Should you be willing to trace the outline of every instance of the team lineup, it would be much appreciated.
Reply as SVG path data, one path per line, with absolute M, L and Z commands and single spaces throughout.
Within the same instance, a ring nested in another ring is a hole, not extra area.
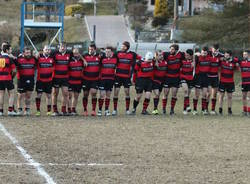
M 61 115 L 65 116 L 81 114 L 76 111 L 80 93 L 83 91 L 82 106 L 83 104 L 83 116 L 103 116 L 114 116 L 118 115 L 118 100 L 120 89 L 123 85 L 125 96 L 125 114 L 130 115 L 135 115 L 137 107 L 144 92 L 143 108 L 141 114 L 146 115 L 152 114 L 155 115 L 160 114 L 158 107 L 162 93 L 162 114 L 167 114 L 166 110 L 169 94 L 171 91 L 170 106 L 170 115 L 174 115 L 177 98 L 178 89 L 182 87 L 184 94 L 183 114 L 186 115 L 192 112 L 193 115 L 198 114 L 198 102 L 201 95 L 201 111 L 203 115 L 216 115 L 217 92 L 219 94 L 218 99 L 218 113 L 223 115 L 223 101 L 225 93 L 227 94 L 228 109 L 227 110 L 228 115 L 232 115 L 232 95 L 235 90 L 234 76 L 235 70 L 239 70 L 241 74 L 242 100 L 242 115 L 246 116 L 250 116 L 250 68 L 249 51 L 242 51 L 242 59 L 232 56 L 232 51 L 228 50 L 223 53 L 219 50 L 219 44 L 214 44 L 211 48 L 203 47 L 200 52 L 199 49 L 188 49 L 184 52 L 179 51 L 178 43 L 171 45 L 168 51 L 157 50 L 155 53 L 149 52 L 143 57 L 134 52 L 130 51 L 130 42 L 124 41 L 119 51 L 114 51 L 113 47 L 106 47 L 104 52 L 98 53 L 95 43 L 90 44 L 88 48 L 88 53 L 81 55 L 78 48 L 73 48 L 72 52 L 67 51 L 66 43 L 60 43 L 58 51 L 52 52 L 49 46 L 45 45 L 41 53 L 33 53 L 30 48 L 25 47 L 22 53 L 17 56 L 13 56 L 11 46 L 8 42 L 2 43 L 0 59 L 0 116 L 4 116 L 4 97 L 6 88 L 9 96 L 7 116 L 12 116 L 31 115 L 31 98 L 34 87 L 36 92 L 35 102 L 36 104 L 36 117 L 41 115 L 40 107 L 42 94 L 46 94 L 47 116 L 57 116 Z M 132 103 L 132 110 L 130 107 L 130 88 L 133 84 L 135 87 L 136 95 Z M 15 86 L 13 80 L 17 76 L 17 112 L 14 107 L 15 97 Z M 62 102 L 61 111 L 58 110 L 57 103 L 60 88 L 62 93 Z M 151 114 L 147 109 L 152 95 L 154 108 Z M 193 87 L 194 89 L 193 108 L 191 108 L 190 95 Z M 91 96 L 92 110 L 88 111 L 89 96 Z M 110 111 L 110 100 L 113 100 L 113 112 Z M 211 100 L 211 109 L 208 107 Z M 21 103 L 24 102 L 24 109 Z

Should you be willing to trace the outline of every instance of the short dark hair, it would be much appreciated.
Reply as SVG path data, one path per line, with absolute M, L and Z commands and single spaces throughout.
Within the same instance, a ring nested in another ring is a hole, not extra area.
M 88 46 L 94 48 L 96 49 L 96 44 L 94 43 L 92 43 Z
M 66 46 L 67 46 L 67 43 L 66 42 L 62 42 L 58 45 L 63 46 L 61 45 Z
M 213 48 L 217 50 L 219 49 L 219 44 L 217 43 L 215 44 L 213 44 Z
M 10 50 L 11 45 L 9 44 L 4 44 L 2 49 L 5 54 L 7 51 L 8 50 Z
M 28 46 L 24 47 L 23 51 L 24 49 L 24 51 L 27 50 L 31 50 L 30 47 L 26 47 Z
M 128 50 L 130 47 L 130 43 L 128 41 L 124 41 L 123 44 L 124 45 L 127 47 Z
M 246 52 L 249 54 L 250 54 L 250 50 L 243 50 L 243 53 Z
M 106 49 L 111 49 L 109 50 L 113 51 L 113 47 L 111 46 L 107 46 Z
M 171 48 L 172 46 L 176 51 L 179 50 L 179 45 L 177 44 L 173 44 L 169 47 Z
M 232 55 L 232 51 L 230 50 L 226 50 L 225 53 L 227 53 L 231 56 Z
M 192 56 L 193 56 L 193 50 L 191 49 L 187 49 L 186 52 L 187 53 Z
M 206 46 L 205 46 L 201 48 L 203 49 L 201 50 L 205 51 L 209 51 L 208 47 Z

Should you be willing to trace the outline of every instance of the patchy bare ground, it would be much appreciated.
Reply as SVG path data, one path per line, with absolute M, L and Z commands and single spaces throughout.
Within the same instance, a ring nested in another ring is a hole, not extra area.
M 248 183 L 250 179 L 250 123 L 248 118 L 238 116 L 232 117 L 184 117 L 180 116 L 171 118 L 163 116 L 148 116 L 128 117 L 123 115 L 119 117 L 101 118 L 66 117 L 50 118 L 45 117 L 39 118 L 17 118 L 5 118 L 0 120 L 10 133 L 16 137 L 20 143 L 33 157 L 37 161 L 44 164 L 45 169 L 54 180 L 58 183 L 105 183 L 164 183 Z M 0 168 L 0 177 L 7 180 L 8 176 L 12 179 L 10 183 L 43 183 L 43 178 L 39 177 L 32 167 L 28 166 L 19 167 L 2 165 Z M 1 149 L 1 162 L 24 162 L 15 147 L 0 132 Z M 49 166 L 48 163 L 55 163 L 64 164 L 75 163 L 124 164 L 121 166 L 87 166 L 65 165 Z

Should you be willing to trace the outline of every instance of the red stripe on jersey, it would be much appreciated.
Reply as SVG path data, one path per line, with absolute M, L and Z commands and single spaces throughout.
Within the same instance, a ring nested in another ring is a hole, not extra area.
M 118 60 L 116 72 L 116 76 L 124 78 L 130 78 L 131 76 L 132 66 L 134 66 L 136 62 L 136 59 L 139 60 L 141 59 L 141 57 L 135 53 L 130 51 L 128 52 L 117 51 L 119 52 L 117 54 Z
M 83 79 L 86 80 L 92 80 L 90 81 L 98 80 L 99 78 L 100 63 L 100 59 L 99 55 L 92 55 L 94 56 L 87 54 L 85 56 L 84 54 L 84 59 L 85 59 L 87 63 L 87 67 L 84 68 L 83 73 Z
M 192 63 L 194 62 L 191 60 L 184 60 L 183 59 L 182 64 L 180 71 L 180 79 L 184 79 L 189 81 L 193 80 L 193 72 L 194 68 Z
M 54 78 L 62 78 L 64 79 L 69 77 L 68 74 L 68 68 L 69 70 L 68 66 L 70 58 L 70 54 L 68 53 L 63 54 L 59 52 L 58 51 L 55 55 L 55 65 Z
M 220 57 L 213 56 L 211 57 L 210 58 L 210 69 L 208 75 L 210 77 L 218 77 L 219 68 L 220 66 Z
M 51 57 L 45 57 L 45 56 L 41 54 L 38 60 L 37 65 L 37 79 L 38 81 L 47 82 L 51 82 L 53 78 L 54 66 L 54 59 Z
M 153 62 L 151 62 L 141 61 L 143 60 L 139 61 L 136 63 L 135 70 L 137 72 L 136 75 L 137 78 L 149 78 L 153 79 L 154 71 L 154 67 Z
M 75 85 L 80 84 L 78 85 L 82 84 L 83 68 L 83 62 L 80 58 L 72 57 L 71 58 L 69 64 L 69 81 L 68 79 L 69 84 L 77 84 Z
M 183 59 L 183 53 L 179 52 L 178 53 L 174 55 L 166 53 L 163 54 L 168 56 L 165 56 L 165 58 L 167 61 L 168 66 L 167 73 L 167 77 L 172 78 L 178 78 L 180 76 L 180 72 L 181 62 Z
M 0 81 L 11 81 L 12 79 L 12 72 L 15 68 L 15 64 L 13 63 L 12 59 L 11 59 L 7 56 L 0 55 Z
M 208 73 L 210 69 L 210 56 L 199 56 L 198 59 L 198 66 L 199 72 L 197 73 L 204 73 L 208 74 Z
M 164 61 L 158 61 L 158 65 L 156 66 L 155 64 L 154 69 L 154 75 L 153 80 L 156 82 L 160 83 L 165 80 L 167 71 L 167 61 L 163 60 Z
M 250 84 L 250 60 L 243 60 L 239 62 L 241 71 L 242 84 Z
M 117 64 L 117 60 L 118 61 L 116 57 L 111 57 L 113 58 L 102 58 L 101 61 L 100 78 L 102 80 L 108 79 L 109 80 L 114 80 L 115 78 L 115 72 Z
M 233 83 L 234 81 L 234 70 L 236 66 L 234 60 L 229 61 L 223 60 L 222 59 L 220 66 L 221 69 L 220 74 L 220 82 L 225 83 Z
M 33 57 L 29 59 L 21 56 L 22 57 L 18 57 L 17 62 L 17 79 L 20 79 L 20 77 L 34 77 L 35 72 L 35 68 L 36 62 L 35 58 Z

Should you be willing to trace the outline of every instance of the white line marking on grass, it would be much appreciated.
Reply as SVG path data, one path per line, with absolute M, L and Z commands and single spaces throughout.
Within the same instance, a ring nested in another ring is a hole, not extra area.
M 3 135 L 7 136 L 10 140 L 16 147 L 20 152 L 25 159 L 27 160 L 30 165 L 35 167 L 39 175 L 40 175 L 45 179 L 48 184 L 56 184 L 53 180 L 51 176 L 45 171 L 41 164 L 34 160 L 31 155 L 29 155 L 27 151 L 19 144 L 16 138 L 12 136 L 2 124 L 1 122 L 0 124 L 0 130 L 5 134 Z
M 123 164 L 119 164 L 107 163 L 108 164 L 100 163 L 67 163 L 63 164 L 57 163 L 48 163 L 44 164 L 40 164 L 40 166 L 68 166 L 66 167 L 71 166 L 100 166 L 107 167 L 111 166 L 109 167 L 116 166 L 123 166 Z M 7 163 L 2 162 L 1 164 L 0 162 L 0 167 L 1 165 L 4 166 L 34 166 L 38 164 L 30 163 L 14 163 L 8 162 L 10 163 L 5 162 Z

